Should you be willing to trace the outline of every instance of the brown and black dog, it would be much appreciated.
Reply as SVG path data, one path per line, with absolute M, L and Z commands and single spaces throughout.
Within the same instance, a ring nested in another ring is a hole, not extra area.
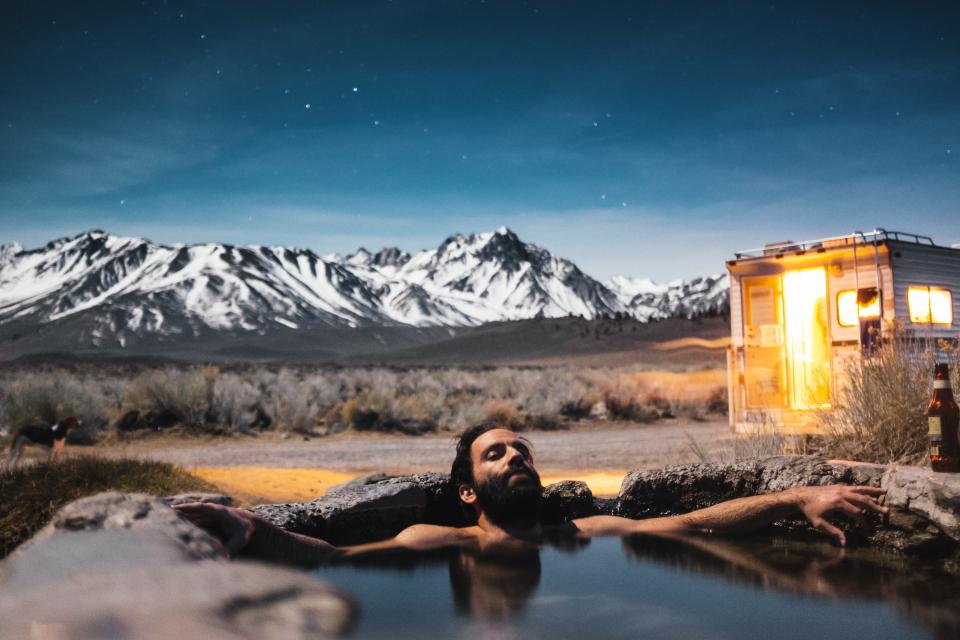
M 33 424 L 22 427 L 16 433 L 11 445 L 10 453 L 7 463 L 8 467 L 14 465 L 19 459 L 24 446 L 37 446 L 50 449 L 49 461 L 55 460 L 65 446 L 66 438 L 70 430 L 81 426 L 82 422 L 72 415 L 51 426 L 44 424 Z

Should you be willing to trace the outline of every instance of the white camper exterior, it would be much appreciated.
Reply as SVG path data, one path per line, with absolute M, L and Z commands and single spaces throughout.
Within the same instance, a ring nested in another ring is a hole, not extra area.
M 797 433 L 815 433 L 814 412 L 829 410 L 842 375 L 844 358 L 863 357 L 896 322 L 916 337 L 956 339 L 960 330 L 960 249 L 938 246 L 928 237 L 880 229 L 870 232 L 804 242 L 785 242 L 739 253 L 726 264 L 730 275 L 731 342 L 728 352 L 729 419 L 736 432 L 754 432 L 772 424 Z

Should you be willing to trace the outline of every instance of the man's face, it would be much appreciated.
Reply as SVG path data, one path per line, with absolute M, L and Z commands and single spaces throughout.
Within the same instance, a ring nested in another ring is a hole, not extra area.
M 493 520 L 503 524 L 534 524 L 537 518 L 542 489 L 539 476 L 534 466 L 529 444 L 514 432 L 504 429 L 493 429 L 480 436 L 471 446 L 471 458 L 477 504 Z

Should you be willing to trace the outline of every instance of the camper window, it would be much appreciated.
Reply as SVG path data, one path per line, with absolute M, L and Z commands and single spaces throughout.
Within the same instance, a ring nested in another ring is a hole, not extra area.
M 841 291 L 837 295 L 837 313 L 840 326 L 847 327 L 858 326 L 860 318 L 874 318 L 880 316 L 880 297 L 876 287 L 860 288 L 859 293 L 854 289 Z
M 908 302 L 910 321 L 915 324 L 952 324 L 952 297 L 950 291 L 942 288 L 927 286 L 908 286 Z

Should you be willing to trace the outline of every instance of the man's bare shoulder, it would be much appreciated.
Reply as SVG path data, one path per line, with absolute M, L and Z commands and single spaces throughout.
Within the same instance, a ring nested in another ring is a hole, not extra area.
M 379 555 L 385 552 L 406 550 L 421 551 L 428 551 L 451 547 L 465 548 L 477 545 L 482 533 L 479 527 L 474 526 L 461 528 L 446 526 L 426 524 L 415 524 L 403 530 L 393 538 L 377 542 L 342 547 L 338 549 L 340 558 L 354 558 L 364 556 Z
M 404 546 L 416 549 L 431 549 L 449 546 L 462 546 L 478 540 L 484 534 L 479 526 L 457 527 L 427 524 L 415 524 L 405 529 L 397 535 L 395 539 Z

